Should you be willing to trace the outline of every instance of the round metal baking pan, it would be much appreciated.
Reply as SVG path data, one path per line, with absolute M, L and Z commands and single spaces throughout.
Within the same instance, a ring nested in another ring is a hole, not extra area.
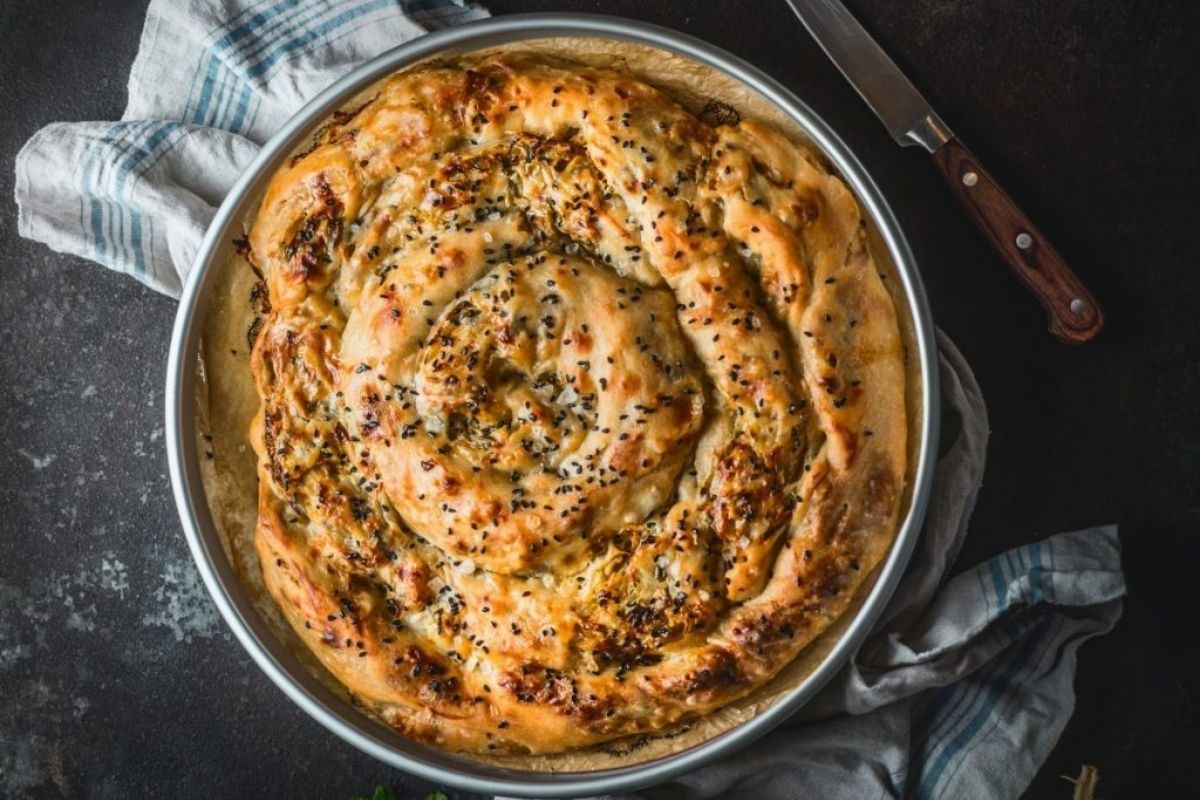
M 301 109 L 265 147 L 227 196 L 209 227 L 182 296 L 174 328 L 166 380 L 166 438 L 173 489 L 186 536 L 203 580 L 231 629 L 262 670 L 302 709 L 338 736 L 384 762 L 431 781 L 469 791 L 535 797 L 563 797 L 626 791 L 664 781 L 730 754 L 771 730 L 813 697 L 859 647 L 898 584 L 919 533 L 932 483 L 938 416 L 938 372 L 933 329 L 924 290 L 907 243 L 881 193 L 850 150 L 816 114 L 779 83 L 747 63 L 704 42 L 664 28 L 618 18 L 567 14 L 499 17 L 433 33 L 385 53 L 340 79 Z M 888 557 L 850 624 L 819 666 L 781 700 L 744 723 L 689 749 L 636 765 L 583 772 L 538 772 L 494 766 L 408 740 L 350 705 L 315 677 L 267 626 L 237 578 L 211 516 L 200 472 L 196 427 L 195 385 L 202 324 L 208 311 L 218 266 L 278 165 L 325 118 L 363 88 L 397 70 L 428 57 L 552 37 L 596 37 L 638 43 L 678 54 L 727 74 L 766 99 L 796 123 L 851 187 L 893 264 L 901 285 L 892 291 L 911 319 L 909 357 L 916 360 L 920 374 L 911 501 Z

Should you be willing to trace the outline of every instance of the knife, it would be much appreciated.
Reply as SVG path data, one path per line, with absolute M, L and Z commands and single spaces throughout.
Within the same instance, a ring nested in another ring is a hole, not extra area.
M 1068 343 L 1083 343 L 1095 337 L 1104 325 L 1104 310 L 1055 249 L 967 147 L 960 142 L 903 73 L 838 0 L 786 0 L 809 32 L 901 146 L 918 146 L 929 152 L 961 205 L 998 254 L 1041 303 L 1048 314 L 1048 329 L 1056 338 Z

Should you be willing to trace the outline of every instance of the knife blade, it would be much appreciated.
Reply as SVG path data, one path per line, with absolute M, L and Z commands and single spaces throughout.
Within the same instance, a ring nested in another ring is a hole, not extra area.
M 789 5 L 825 53 L 882 122 L 897 142 L 903 146 L 919 145 L 931 153 L 954 136 L 912 83 L 860 24 L 838 0 L 787 0 Z
M 955 196 L 1001 258 L 1034 295 L 1048 313 L 1048 330 L 1063 342 L 1080 343 L 1093 339 L 1104 326 L 1104 309 L 1060 255 L 968 148 L 959 141 L 911 82 L 839 0 L 785 0 L 818 44 L 885 126 L 894 139 L 902 146 L 919 146 L 931 154 Z

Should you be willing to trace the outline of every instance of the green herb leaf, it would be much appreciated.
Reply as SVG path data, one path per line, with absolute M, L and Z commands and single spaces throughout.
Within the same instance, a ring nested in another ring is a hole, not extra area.
M 363 795 L 355 795 L 348 800 L 396 800 L 394 792 L 388 787 L 382 785 L 378 785 L 370 797 Z

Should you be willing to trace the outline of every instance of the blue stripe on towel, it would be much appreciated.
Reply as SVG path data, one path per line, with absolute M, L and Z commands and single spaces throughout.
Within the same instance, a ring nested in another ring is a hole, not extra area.
M 922 707 L 914 720 L 910 759 L 921 762 L 922 782 L 911 796 L 922 798 L 940 797 L 952 782 L 971 748 L 991 734 L 1002 718 L 1002 711 L 1011 700 L 1013 690 L 1038 668 L 1063 621 L 1044 616 L 1033 619 L 1022 615 L 999 623 L 1000 633 L 1006 640 L 1025 639 L 1021 646 L 957 685 L 936 690 L 920 703 Z M 988 585 L 980 580 L 986 596 L 995 593 L 997 600 L 998 616 L 1011 605 L 1026 605 L 1042 601 L 1046 594 L 1043 561 L 1052 559 L 1052 550 L 1043 555 L 1039 542 L 995 558 L 976 568 L 979 578 L 986 571 L 992 578 L 991 592 L 986 591 Z M 1012 576 L 1006 580 L 1005 565 Z
M 970 721 L 951 738 L 923 768 L 923 777 L 916 794 L 917 798 L 932 798 L 934 789 L 949 760 L 963 748 L 977 729 L 986 721 L 1022 663 L 1030 654 L 1037 639 L 1032 637 L 1024 646 L 1009 653 L 995 664 L 984 670 L 982 675 L 974 675 L 966 680 L 977 688 L 981 702 Z
M 257 55 L 272 44 L 282 41 L 291 41 L 311 28 L 321 19 L 340 7 L 361 0 L 343 0 L 333 3 L 300 0 L 298 4 L 288 10 L 262 29 L 253 31 L 253 36 L 238 47 L 221 50 L 220 59 L 239 87 L 222 93 L 210 124 L 233 131 L 238 131 L 240 123 L 227 120 L 228 112 L 231 107 L 248 106 L 250 98 L 257 93 L 256 83 L 248 78 L 247 69 Z
M 947 763 L 952 765 L 952 769 L 945 779 L 945 783 L 937 796 L 938 800 L 948 791 L 970 752 L 978 743 L 986 740 L 1000 723 L 1004 715 L 1004 711 L 1015 698 L 1015 689 L 1028 680 L 1041 664 L 1066 622 L 1064 617 L 1043 616 L 1028 634 L 1040 648 L 1036 657 L 1031 658 L 1020 676 L 1013 680 L 1005 687 L 1004 702 L 996 706 L 996 711 L 988 716 L 986 728 L 974 735 L 947 758 Z
M 998 682 L 1005 687 L 1013 685 L 1011 673 L 1018 668 L 1015 656 L 984 668 L 978 675 L 953 685 L 935 690 L 917 702 L 912 726 L 913 736 L 910 746 L 910 757 L 913 761 L 934 759 L 939 773 L 965 750 L 972 739 L 967 733 L 973 731 L 990 717 L 999 699 L 992 689 Z M 989 619 L 997 619 L 1014 604 L 1036 603 L 1045 597 L 1042 543 L 1035 543 L 1012 553 L 1001 554 L 976 568 L 976 577 L 989 611 Z M 1019 637 L 1030 637 L 1031 642 L 1051 640 L 1031 630 L 1030 620 L 1015 619 L 1007 623 L 1003 621 L 993 629 L 998 638 L 1010 642 Z M 925 778 L 916 796 L 924 798 L 935 784 L 928 784 L 929 774 L 926 766 Z M 1003 663 L 1006 673 L 997 677 Z M 993 598 L 996 604 L 995 612 L 990 611 Z M 1029 568 L 1018 568 L 1017 564 L 1029 564 Z M 985 572 L 991 579 L 990 583 L 984 580 Z
M 334 4 L 317 0 L 286 0 L 260 12 L 214 41 L 207 58 L 209 74 L 191 118 L 192 122 L 239 132 L 244 130 L 246 111 L 257 93 L 256 68 L 265 50 L 276 56 L 271 62 L 305 45 L 319 42 L 347 21 L 379 9 L 393 7 L 393 0 L 374 0 L 365 4 L 358 0 L 343 0 Z M 335 24 L 322 23 L 330 14 L 349 6 Z
M 978 694 L 978 687 L 967 680 L 935 690 L 914 721 L 913 728 L 917 733 L 910 749 L 929 749 L 931 742 L 934 749 L 940 744 L 939 740 L 946 730 L 954 727 L 961 716 L 965 715 L 974 704 Z M 976 575 L 989 610 L 989 619 L 998 618 L 1007 607 L 1007 591 L 1002 566 L 996 557 L 975 568 Z M 991 591 L 982 578 L 985 572 L 989 573 L 992 579 Z M 993 602 L 996 610 L 994 615 L 990 612 Z
M 351 21 L 374 11 L 394 5 L 394 0 L 373 0 L 347 10 L 332 19 L 305 32 L 288 42 L 279 45 L 247 69 L 246 75 L 251 78 L 260 76 L 280 59 L 302 45 L 316 41 Z
M 109 266 L 142 278 L 146 275 L 146 249 L 144 237 L 150 227 L 133 200 L 136 179 L 152 167 L 182 139 L 187 130 L 180 123 L 140 121 L 116 123 L 93 141 L 84 152 L 77 174 L 77 183 L 87 217 L 86 230 L 90 231 L 94 257 Z
M 101 135 L 93 138 L 86 147 L 75 174 L 77 187 L 81 198 L 81 227 L 91 237 L 89 257 L 107 265 L 112 265 L 108 255 L 108 237 L 104 230 L 104 207 L 97 197 L 93 187 L 97 173 L 104 167 L 104 159 L 98 156 L 98 151 L 113 139 L 114 134 L 123 127 L 121 123 L 114 123 Z
M 317 44 L 326 45 L 335 40 L 333 35 L 350 23 L 374 12 L 397 7 L 397 0 L 344 0 L 332 3 L 307 0 L 285 0 L 256 14 L 213 42 L 208 67 L 209 73 L 191 121 L 241 133 L 247 123 L 247 112 L 256 93 L 257 78 L 267 75 L 284 58 Z M 420 2 L 400 2 L 399 6 L 406 16 L 429 27 L 442 27 L 477 12 L 475 8 L 449 0 L 424 0 Z M 228 86 L 232 82 L 241 86 Z
M 996 602 L 996 611 L 997 615 L 1003 614 L 1007 607 L 1007 596 L 1006 583 L 1004 579 L 1001 566 L 997 558 L 993 558 L 988 561 L 986 565 L 991 574 L 993 582 L 993 589 Z
M 261 52 L 273 42 L 287 36 L 294 36 L 295 32 L 338 7 L 318 3 L 315 9 L 300 6 L 279 25 L 282 30 L 275 30 L 275 26 L 255 33 L 254 40 L 227 56 L 227 60 L 236 61 L 241 87 L 236 99 L 223 104 L 214 115 L 214 124 L 236 133 L 244 132 L 253 122 L 253 114 L 247 119 L 247 113 L 252 103 L 261 102 L 255 85 L 246 78 L 246 65 L 253 55 Z M 223 116 L 229 106 L 234 108 L 233 119 L 224 123 Z M 311 11 L 310 17 L 301 16 Z
M 220 70 L 232 71 L 226 66 L 224 58 L 227 54 L 236 55 L 239 43 L 246 37 L 256 33 L 270 35 L 273 31 L 274 22 L 281 19 L 287 21 L 286 13 L 315 0 L 283 0 L 252 14 L 249 18 L 237 24 L 209 45 L 209 52 L 201 69 L 207 72 L 195 109 L 187 120 L 195 124 L 215 126 L 216 113 L 210 115 L 209 109 L 218 80 L 222 77 Z
M 1039 543 L 1031 546 L 1030 554 L 1032 563 L 1029 574 L 1031 598 L 1033 603 L 1041 603 L 1045 598 L 1045 594 L 1043 586 L 1043 575 L 1041 545 Z
M 135 149 L 117 163 L 114 192 L 122 208 L 128 208 L 132 215 L 129 229 L 133 259 L 134 274 L 140 278 L 146 274 L 145 250 L 142 238 L 142 216 L 133 200 L 133 189 L 136 185 L 136 179 L 150 169 L 186 135 L 186 128 L 176 121 L 158 124 L 157 129 L 146 130 L 133 145 Z

